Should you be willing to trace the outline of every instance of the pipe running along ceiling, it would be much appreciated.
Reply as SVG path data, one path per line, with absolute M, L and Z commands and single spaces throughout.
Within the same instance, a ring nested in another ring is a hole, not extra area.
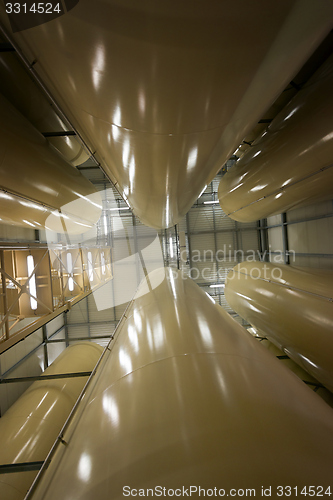
M 333 56 L 331 56 L 275 118 L 259 139 L 255 141 L 245 154 L 221 180 L 218 193 L 221 207 L 225 213 L 235 220 L 246 222 L 254 221 L 304 205 L 333 198 L 333 166 L 332 162 L 333 144 L 333 127 L 332 123 L 333 107 Z
M 333 4 L 326 0 L 314 3 L 303 0 L 281 0 L 272 4 L 262 0 L 250 3 L 243 0 L 198 2 L 173 0 L 166 5 L 150 1 L 139 5 L 129 0 L 88 1 L 81 0 L 71 11 L 47 23 L 15 34 L 14 39 L 39 75 L 96 155 L 102 166 L 143 223 L 156 228 L 168 227 L 178 222 L 189 209 L 207 183 L 213 178 L 243 139 L 330 30 L 333 11 Z M 1 19 L 8 29 L 8 21 L 2 6 Z
M 59 156 L 45 138 L 0 94 L 0 109 L 1 115 L 0 132 L 0 214 L 2 222 L 10 223 L 37 229 L 44 228 L 60 233 L 81 234 L 88 230 L 99 219 L 102 209 L 101 197 L 92 184 L 75 168 Z
M 297 363 L 323 384 L 331 391 L 333 390 L 332 349 L 333 345 L 331 332 L 333 327 L 333 288 L 332 283 L 333 273 L 327 270 L 294 268 L 290 266 L 259 262 L 241 262 L 228 275 L 225 288 L 225 296 L 230 306 L 242 317 L 255 327 L 264 332 L 267 337 Z

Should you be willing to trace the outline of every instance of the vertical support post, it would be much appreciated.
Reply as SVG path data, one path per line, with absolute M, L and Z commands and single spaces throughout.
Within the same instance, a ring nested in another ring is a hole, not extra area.
M 147 285 L 151 291 L 151 286 L 147 268 L 145 262 L 141 249 L 138 244 L 137 232 L 136 227 L 136 219 L 134 214 L 132 212 L 133 224 L 134 237 L 135 251 L 136 253 L 139 257 L 142 269 L 142 270 L 147 281 Z M 137 285 L 139 285 L 141 281 L 140 274 L 140 270 L 139 265 L 137 260 L 137 270 L 138 276 Z
M 132 212 L 133 235 L 134 239 L 134 246 L 136 257 L 136 264 L 137 282 L 137 286 L 139 285 L 141 281 L 140 276 L 140 269 L 138 260 L 138 256 L 139 258 L 141 257 L 141 253 L 139 253 L 138 240 L 137 235 L 137 231 L 135 215 Z M 143 268 L 144 270 L 144 265 Z
M 172 228 L 169 228 L 167 232 L 168 236 L 167 237 L 167 247 L 169 250 L 169 265 L 171 265 L 171 261 L 172 261 L 174 255 L 173 252 L 173 241 Z
M 216 275 L 216 279 L 218 283 L 220 280 L 219 268 L 219 264 L 217 258 L 217 240 L 216 229 L 215 212 L 215 208 L 214 203 L 212 207 L 213 213 L 213 224 L 214 244 L 214 253 L 215 257 Z M 221 305 L 221 295 L 218 291 L 219 305 Z
M 112 228 L 111 219 L 110 215 L 106 209 L 106 217 L 107 227 L 106 244 L 111 247 L 112 245 Z M 105 205 L 107 209 L 107 202 L 108 204 L 107 195 L 107 188 L 105 183 L 104 187 L 105 193 Z
M 60 277 L 61 289 L 62 305 L 66 304 L 65 303 L 64 282 L 63 273 L 63 269 L 64 265 L 61 257 L 62 255 L 61 249 L 59 252 L 60 270 Z M 55 252 L 57 251 L 56 249 Z
M 179 245 L 180 269 L 184 270 L 188 263 L 188 254 L 186 246 L 186 232 L 184 231 L 178 231 Z
M 267 223 L 267 219 L 262 219 L 259 221 L 259 225 L 260 231 L 259 229 L 260 237 L 260 245 L 261 261 L 269 262 L 269 249 L 268 240 Z
M 167 266 L 168 266 L 170 262 L 169 260 L 168 245 L 167 235 L 167 231 L 168 230 L 164 229 L 164 236 L 165 252 L 165 262 Z
M 161 243 L 162 253 L 164 265 L 165 265 L 165 252 L 164 248 L 163 233 L 163 229 L 160 229 L 159 233 L 158 234 L 159 239 Z
M 64 314 L 64 319 L 65 331 L 65 335 L 66 349 L 69 345 L 69 337 L 68 330 L 67 313 L 69 311 L 66 311 L 62 314 Z
M 89 305 L 88 303 L 89 297 L 88 295 L 85 299 L 86 303 L 87 322 L 88 330 L 88 336 L 90 339 L 91 335 L 90 323 L 89 310 Z
M 85 274 L 84 265 L 83 252 L 82 247 L 80 242 L 79 247 L 79 253 L 81 262 L 82 278 L 82 288 L 83 292 L 85 292 L 87 291 L 87 287 L 85 283 Z
M 110 253 L 111 269 L 112 275 L 111 284 L 112 288 L 113 304 L 113 310 L 114 320 L 116 323 L 117 319 L 115 297 L 115 278 L 114 280 L 115 274 L 115 269 L 113 261 L 115 242 L 111 217 L 107 217 L 110 225 Z
M 6 284 L 6 278 L 4 274 L 5 273 L 1 273 L 2 288 L 3 306 L 4 316 L 6 316 L 8 309 L 7 293 Z M 5 328 L 5 337 L 7 341 L 9 338 L 9 328 L 8 315 L 7 317 L 4 324 Z M 2 249 L 0 252 L 0 266 L 4 271 L 4 252 Z
M 261 256 L 261 234 L 260 225 L 260 221 L 259 219 L 256 223 L 257 227 L 257 232 L 258 248 Z
M 281 214 L 282 238 L 283 238 L 283 246 L 284 264 L 289 265 L 290 263 L 289 247 L 288 236 L 288 226 L 286 213 L 285 212 Z
M 43 342 L 44 356 L 44 372 L 49 365 L 48 362 L 48 348 L 47 343 L 48 345 L 47 332 L 46 326 L 45 323 L 42 327 Z
M 55 309 L 54 290 L 52 272 L 52 267 L 51 263 L 50 248 L 47 253 L 48 253 L 47 258 L 49 269 L 50 287 L 51 296 L 52 300 L 52 310 L 54 311 Z
M 174 226 L 175 230 L 175 237 L 176 243 L 177 261 L 177 268 L 180 269 L 180 252 L 179 237 L 177 227 L 177 225 Z
M 192 264 L 192 254 L 190 232 L 190 228 L 189 213 L 187 213 L 186 216 L 186 225 L 188 242 L 189 252 L 189 260 L 190 272 L 190 276 L 191 278 Z
M 234 221 L 235 233 L 236 252 L 236 256 L 238 264 L 240 261 L 240 259 L 238 250 L 242 250 L 239 240 L 239 229 L 237 221 Z

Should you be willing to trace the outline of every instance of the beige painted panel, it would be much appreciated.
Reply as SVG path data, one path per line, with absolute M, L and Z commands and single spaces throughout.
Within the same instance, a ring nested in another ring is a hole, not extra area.
M 273 225 L 280 224 L 281 222 L 281 216 L 280 214 L 278 215 L 274 215 L 267 218 L 267 224 L 268 226 Z
M 301 220 L 316 216 L 319 216 L 333 213 L 333 200 L 328 200 L 323 202 L 308 206 L 297 208 L 299 209 L 290 210 L 287 214 L 287 218 L 288 222 Z
M 268 237 L 269 247 L 270 251 L 275 251 L 282 252 L 283 250 L 283 235 L 281 226 L 276 228 L 274 228 L 268 229 Z
M 333 254 L 333 218 L 328 218 L 326 219 L 322 219 L 296 224 L 288 227 L 288 234 L 289 248 L 297 253 L 312 253 Z
M 333 270 L 333 258 L 325 258 L 309 256 L 294 256 L 291 263 L 294 266 L 300 267 L 304 267 L 313 268 Z
M 207 259 L 211 261 L 214 260 L 214 236 L 213 232 L 206 234 L 193 235 L 195 234 L 190 235 L 191 241 L 191 246 L 192 254 L 195 250 L 196 257 L 202 261 Z M 198 256 L 200 251 L 200 257 Z
M 232 258 L 235 250 L 236 250 L 235 245 L 235 234 L 232 232 L 225 232 L 216 234 L 217 248 L 217 257 L 220 261 L 225 260 Z
M 202 207 L 194 209 L 189 212 L 189 221 L 191 232 L 203 231 L 204 230 L 209 230 L 213 231 L 214 229 L 213 209 L 212 206 L 202 206 Z
M 224 488 L 229 495 L 229 488 L 255 488 L 259 497 L 262 485 L 273 487 L 275 493 L 278 485 L 302 486 L 307 485 L 329 485 L 331 478 L 333 423 L 332 410 L 270 354 L 190 279 L 182 279 L 180 272 L 162 269 L 149 274 L 149 283 L 142 283 L 119 329 L 113 346 L 96 375 L 95 381 L 64 436 L 69 446 L 59 448 L 31 498 L 53 500 L 74 498 L 108 500 L 123 499 L 123 487 L 128 484 L 133 488 L 153 488 L 158 485 L 173 489 L 197 485 L 203 488 Z
M 29 388 L 11 407 L 0 420 L 0 464 L 22 463 L 26 462 L 43 461 L 51 447 L 76 401 L 88 377 L 86 377 L 39 381 L 34 382 Z M 67 348 L 44 373 L 49 375 L 85 371 L 91 371 L 96 364 L 102 352 L 102 348 L 94 343 L 86 342 Z M 7 500 L 7 498 L 23 499 L 36 473 L 24 473 L 0 474 L 0 497 Z
M 12 225 L 8 225 L 2 222 L 2 218 L 0 221 L 0 238 L 3 242 L 4 240 L 25 241 L 35 241 L 36 238 L 35 231 L 31 226 L 26 225 L 26 227 L 16 226 Z M 41 241 L 45 241 L 42 238 Z
M 257 255 L 259 241 L 258 240 L 258 233 L 257 229 L 252 229 L 254 230 L 240 231 L 239 234 L 239 245 L 242 250 L 246 253 L 247 252 L 252 255 Z
M 249 3 L 243 0 L 198 2 L 169 0 L 168 4 L 152 2 L 138 3 L 131 0 L 81 1 L 71 12 L 46 24 L 15 34 L 15 40 L 24 51 L 29 61 L 38 60 L 34 67 L 93 150 L 106 171 L 143 222 L 155 228 L 172 226 L 187 212 L 204 187 L 209 182 L 320 43 L 331 28 L 333 5 L 329 0 L 319 0 L 315 3 L 303 0 L 283 0 L 268 3 L 262 0 Z M 2 5 L 1 18 L 8 24 Z M 235 25 L 242 36 L 236 36 Z
M 320 68 L 283 110 L 279 113 L 269 126 L 266 133 L 222 179 L 219 188 L 219 198 L 222 209 L 234 219 L 244 221 L 252 221 L 318 201 L 333 198 L 333 168 L 332 164 L 333 144 L 332 120 L 333 104 L 332 86 L 333 82 L 333 55 Z
M 226 298 L 233 309 L 253 326 L 265 332 L 267 336 L 297 363 L 304 368 L 331 391 L 333 390 L 333 367 L 332 363 L 333 345 L 333 284 L 333 274 L 327 271 L 311 269 L 307 270 L 286 266 L 268 263 L 259 263 L 243 262 L 234 268 L 228 276 L 225 289 Z

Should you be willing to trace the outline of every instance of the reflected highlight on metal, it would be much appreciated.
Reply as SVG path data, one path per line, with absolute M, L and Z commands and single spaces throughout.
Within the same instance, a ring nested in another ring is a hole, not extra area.
M 59 445 L 51 462 L 27 498 L 52 500 L 77 498 L 106 500 L 123 498 L 123 486 L 130 485 L 134 488 L 153 488 L 159 485 L 172 489 L 199 485 L 203 488 L 259 488 L 287 484 L 291 486 L 328 485 L 331 479 L 333 422 L 331 409 L 285 368 L 221 308 L 212 302 L 190 278 L 183 279 L 181 273 L 167 268 L 154 271 L 142 285 L 122 320 L 109 353 L 105 355 L 85 398 L 81 402 L 70 426 L 62 436 L 69 446 Z M 138 350 L 133 331 L 138 337 Z
M 333 287 L 332 283 L 333 273 L 329 271 L 310 269 L 303 269 L 269 263 L 253 262 L 243 262 L 235 267 L 229 274 L 226 281 L 225 294 L 227 300 L 231 307 L 242 317 L 255 327 L 264 332 L 267 337 L 297 363 L 333 392 L 333 371 L 332 362 L 333 340 L 332 336 L 333 324 Z
M 174 225 L 184 216 L 206 184 L 210 181 L 324 38 L 331 28 L 333 5 L 326 0 L 317 0 L 316 4 L 302 0 L 281 0 L 272 4 L 263 1 L 247 3 L 243 0 L 224 2 L 213 0 L 204 3 L 180 2 L 133 4 L 131 0 L 121 1 L 82 0 L 71 12 L 48 23 L 13 35 L 14 39 L 30 63 L 37 59 L 34 69 L 86 142 L 96 152 L 95 156 L 142 222 L 157 229 Z M 1 4 L 0 14 L 7 31 L 11 31 Z M 235 36 L 235 23 L 242 36 Z

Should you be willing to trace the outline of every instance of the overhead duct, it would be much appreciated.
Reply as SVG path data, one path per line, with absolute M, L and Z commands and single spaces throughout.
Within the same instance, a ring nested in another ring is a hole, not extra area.
M 13 43 L 22 49 L 32 71 L 42 79 L 65 113 L 92 149 L 103 168 L 143 223 L 158 229 L 174 225 L 185 215 L 204 187 L 210 181 L 320 43 L 332 27 L 333 5 L 330 0 L 318 0 L 314 3 L 306 0 L 281 0 L 271 3 L 262 0 L 250 3 L 243 0 L 198 2 L 185 1 L 134 3 L 130 0 L 81 1 L 69 12 L 44 24 L 13 34 Z M 0 5 L 1 18 L 8 32 L 12 32 L 4 7 Z M 235 37 L 235 24 L 240 35 Z
M 44 461 L 55 440 L 71 411 L 89 376 L 85 375 L 81 377 L 39 380 L 33 383 L 29 388 L 9 409 L 0 419 L 0 497 L 4 500 L 23 500 L 38 470 L 30 467 Z M 92 371 L 101 355 L 103 349 L 98 345 L 91 342 L 83 342 L 66 348 L 60 355 L 44 372 L 43 376 L 66 374 Z M 21 472 L 15 472 L 3 473 L 3 468 L 12 464 L 21 465 Z
M 46 139 L 0 94 L 0 111 L 1 115 L 0 130 L 0 217 L 2 221 L 36 229 L 45 228 L 61 233 L 80 234 L 88 230 L 99 219 L 102 209 L 102 204 L 100 195 L 95 188 L 78 170 L 58 156 Z
M 333 422 L 332 409 L 298 379 L 251 336 L 189 278 L 183 279 L 181 272 L 168 268 L 153 271 L 140 286 L 116 333 L 113 345 L 96 373 L 95 381 L 78 408 L 78 413 L 63 434 L 66 446 L 60 443 L 27 498 L 35 500 L 81 499 L 116 500 L 128 495 L 128 488 L 137 490 L 132 494 L 153 496 L 156 487 L 176 492 L 195 487 L 210 491 L 223 489 L 226 497 L 234 489 L 254 489 L 257 497 L 261 495 L 261 488 L 271 488 L 274 499 L 281 484 L 293 488 L 327 488 L 331 480 Z M 191 494 L 197 499 L 198 491 Z
M 61 154 L 63 158 L 74 166 L 84 163 L 89 157 L 83 146 L 68 125 L 58 116 L 52 103 L 48 101 L 42 91 L 33 80 L 19 60 L 15 51 L 10 51 L 6 52 L 0 52 L 0 66 L 1 72 L 0 87 L 0 91 L 3 95 L 19 112 L 23 114 L 38 131 L 46 135 L 50 144 Z
M 326 270 L 304 269 L 299 269 L 288 266 L 257 262 L 243 262 L 235 267 L 228 275 L 225 288 L 225 296 L 230 306 L 242 317 L 255 327 L 264 332 L 266 336 L 286 354 L 329 389 L 333 392 L 333 377 L 332 356 L 333 340 L 332 336 L 333 320 L 333 291 L 332 280 L 333 274 Z
M 333 84 L 333 56 L 331 56 L 277 116 L 267 128 L 267 130 L 221 180 L 218 193 L 220 204 L 224 212 L 235 220 L 246 222 L 253 221 L 321 200 L 331 199 L 333 195 L 333 130 L 332 126 L 333 104 L 332 88 Z

